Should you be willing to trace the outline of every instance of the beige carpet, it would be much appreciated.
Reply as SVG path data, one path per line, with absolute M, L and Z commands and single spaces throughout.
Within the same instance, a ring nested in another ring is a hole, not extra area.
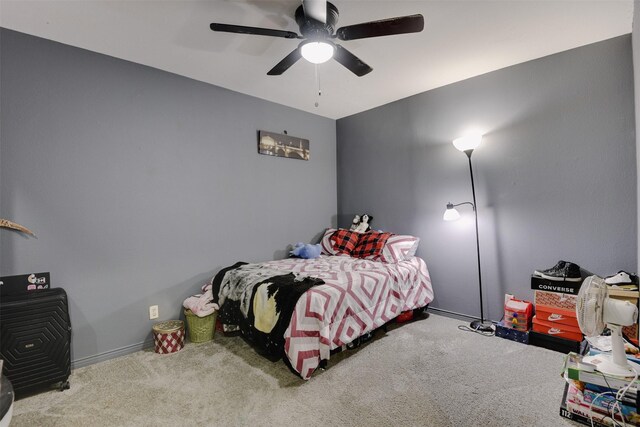
M 560 374 L 563 358 L 562 354 L 493 337 L 485 337 L 456 329 L 461 321 L 432 314 L 426 318 L 391 328 L 388 333 L 378 332 L 376 338 L 357 350 L 335 355 L 326 371 L 317 371 L 309 382 L 299 379 L 281 362 L 272 363 L 258 355 L 241 338 L 218 335 L 208 343 L 188 344 L 179 353 L 164 355 L 144 351 L 75 370 L 70 379 L 71 389 L 63 392 L 50 391 L 19 400 L 15 404 L 12 426 L 159 426 L 163 425 L 224 426 L 521 426 L 573 426 L 557 414 L 564 384 Z

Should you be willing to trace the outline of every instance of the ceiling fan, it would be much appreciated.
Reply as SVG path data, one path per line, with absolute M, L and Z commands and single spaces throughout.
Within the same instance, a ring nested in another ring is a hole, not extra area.
M 303 40 L 296 48 L 269 71 L 267 75 L 281 75 L 301 58 L 316 64 L 325 62 L 332 58 L 358 76 L 363 76 L 372 71 L 371 67 L 343 47 L 333 42 L 336 38 L 343 41 L 383 36 L 420 32 L 424 27 L 424 19 L 422 15 L 418 14 L 375 21 L 341 27 L 334 34 L 334 29 L 339 17 L 339 13 L 336 6 L 325 0 L 302 0 L 302 5 L 295 10 L 295 19 L 302 35 L 290 31 L 235 25 L 216 23 L 211 23 L 210 28 L 214 31 L 268 36 Z

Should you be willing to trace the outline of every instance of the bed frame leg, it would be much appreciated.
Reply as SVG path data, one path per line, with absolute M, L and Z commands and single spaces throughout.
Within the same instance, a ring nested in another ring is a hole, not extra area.
M 328 367 L 328 360 L 324 359 L 322 359 L 319 364 L 318 367 L 319 369 L 326 370 Z

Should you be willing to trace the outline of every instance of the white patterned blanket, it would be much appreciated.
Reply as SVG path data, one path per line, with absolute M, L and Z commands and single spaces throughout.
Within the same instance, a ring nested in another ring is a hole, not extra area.
M 330 351 L 349 343 L 358 337 L 383 325 L 405 311 L 426 306 L 433 300 L 433 291 L 426 263 L 418 257 L 396 263 L 384 263 L 343 256 L 323 256 L 310 260 L 293 258 L 262 263 L 269 268 L 288 271 L 324 280 L 325 284 L 316 286 L 306 291 L 298 301 L 285 334 L 285 352 L 293 368 L 305 379 L 309 379 L 321 360 L 330 358 Z

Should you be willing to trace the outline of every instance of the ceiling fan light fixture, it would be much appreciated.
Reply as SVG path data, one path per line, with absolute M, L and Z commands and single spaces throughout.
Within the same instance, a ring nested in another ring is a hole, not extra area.
M 332 58 L 334 54 L 335 48 L 334 44 L 326 41 L 308 41 L 301 44 L 300 50 L 302 57 L 308 61 L 314 64 L 320 64 L 325 62 Z
M 292 31 L 219 23 L 211 23 L 209 28 L 213 31 L 240 34 L 248 34 L 264 36 L 303 40 L 297 47 L 266 73 L 271 76 L 277 76 L 281 75 L 302 58 L 312 63 L 317 64 L 323 63 L 333 58 L 340 64 L 360 78 L 374 70 L 343 46 L 334 44 L 333 39 L 345 41 L 420 32 L 424 29 L 424 16 L 417 14 L 397 17 L 345 26 L 335 30 L 339 15 L 337 7 L 327 0 L 302 0 L 302 4 L 295 9 L 294 18 L 299 28 L 300 35 Z

